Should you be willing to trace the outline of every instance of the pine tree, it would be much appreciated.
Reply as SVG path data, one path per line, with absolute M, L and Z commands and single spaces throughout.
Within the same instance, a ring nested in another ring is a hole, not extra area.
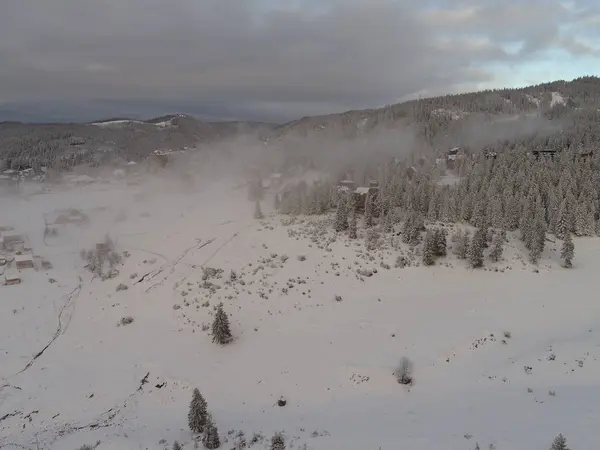
M 561 250 L 561 259 L 563 260 L 563 264 L 565 268 L 572 268 L 572 261 L 574 257 L 574 244 L 570 233 L 566 233 L 563 242 Z
M 232 337 L 230 329 L 229 320 L 226 314 L 223 309 L 223 303 L 220 303 L 217 307 L 215 317 L 213 321 L 212 328 L 212 334 L 213 336 L 212 341 L 222 345 L 226 344 L 232 340 Z
M 348 229 L 348 213 L 346 203 L 342 197 L 338 201 L 335 219 L 334 228 L 336 232 L 341 232 Z
M 285 450 L 286 446 L 285 444 L 285 440 L 282 434 L 280 433 L 275 433 L 271 439 L 271 443 L 270 450 Z
M 563 239 L 566 234 L 570 231 L 570 212 L 569 212 L 567 199 L 565 198 L 561 203 L 558 215 L 556 226 L 555 234 L 559 239 Z
M 551 446 L 550 450 L 569 450 L 567 446 L 567 441 L 565 437 L 561 434 L 559 434 L 559 435 L 555 437 Z
M 260 201 L 259 203 L 258 199 L 255 203 L 255 207 L 254 218 L 257 219 L 263 219 L 264 217 L 263 213 L 262 213 L 260 205 Z
M 455 252 L 456 256 L 460 259 L 466 259 L 468 255 L 468 250 L 470 246 L 470 237 L 468 232 L 460 231 L 458 235 L 458 239 L 455 248 Z
M 204 447 L 210 450 L 216 449 L 220 447 L 220 439 L 217 427 L 214 422 L 211 415 L 207 414 L 206 424 L 205 428 L 205 432 L 203 438 L 203 443 Z
M 195 433 L 202 433 L 205 427 L 207 418 L 207 403 L 206 401 L 197 388 L 193 389 L 193 394 L 189 409 L 188 416 L 188 424 L 191 431 Z
M 435 241 L 434 234 L 430 229 L 426 233 L 425 238 L 423 244 L 422 257 L 422 261 L 425 266 L 429 266 L 434 264 L 435 260 Z
M 504 237 L 502 233 L 496 233 L 493 241 L 492 248 L 490 252 L 490 259 L 494 262 L 498 262 L 502 257 L 503 251 Z
M 182 450 L 182 446 L 180 445 L 178 441 L 174 441 L 172 448 L 172 450 Z
M 475 233 L 471 242 L 468 252 L 468 259 L 469 263 L 472 268 L 478 268 L 483 266 L 483 254 L 485 242 L 486 237 L 485 232 L 482 228 L 478 228 Z
M 434 238 L 435 246 L 434 244 L 435 251 L 435 255 L 441 257 L 445 257 L 447 254 L 447 230 L 444 228 L 437 228 L 434 233 Z

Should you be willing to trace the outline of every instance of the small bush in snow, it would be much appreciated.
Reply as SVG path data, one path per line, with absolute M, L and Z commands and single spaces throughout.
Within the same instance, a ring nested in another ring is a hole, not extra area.
M 134 322 L 134 318 L 130 316 L 125 316 L 127 317 L 122 317 L 120 321 L 119 320 L 119 325 L 123 325 L 124 326 L 130 324 Z
M 94 450 L 99 446 L 101 442 L 99 441 L 98 441 L 94 444 L 96 445 L 87 445 L 87 444 L 80 447 L 78 450 Z
M 182 446 L 177 442 L 179 441 L 174 441 L 172 448 L 172 450 L 182 450 Z
M 398 383 L 405 385 L 413 385 L 413 366 L 411 361 L 408 358 L 404 357 L 401 360 L 399 365 L 395 373 Z

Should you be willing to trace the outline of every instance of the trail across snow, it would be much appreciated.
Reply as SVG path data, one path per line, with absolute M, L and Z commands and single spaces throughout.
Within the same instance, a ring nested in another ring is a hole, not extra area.
M 518 450 L 547 449 L 556 434 L 564 433 L 571 449 L 597 449 L 600 394 L 600 304 L 596 297 L 600 241 L 590 238 L 576 240 L 576 264 L 572 270 L 562 269 L 550 243 L 536 273 L 519 259 L 516 244 L 507 249 L 498 271 L 470 270 L 452 257 L 432 267 L 394 268 L 397 251 L 389 247 L 366 253 L 363 240 L 350 241 L 343 235 L 325 246 L 325 236 L 308 233 L 308 222 L 322 219 L 298 217 L 290 226 L 270 212 L 271 196 L 261 203 L 267 219 L 253 220 L 254 205 L 227 180 L 208 188 L 184 193 L 174 189 L 118 184 L 98 190 L 95 184 L 43 195 L 1 198 L 3 209 L 12 211 L 10 225 L 28 235 L 33 251 L 52 262 L 53 269 L 22 270 L 22 285 L 0 287 L 0 448 L 72 449 L 101 440 L 100 449 L 170 448 L 175 439 L 192 449 L 192 437 L 187 428 L 187 410 L 193 387 L 198 387 L 206 398 L 227 449 L 232 448 L 242 430 L 249 442 L 255 432 L 266 438 L 251 448 L 266 448 L 271 434 L 282 430 L 289 444 L 318 450 L 414 448 L 423 450 L 489 448 Z M 101 281 L 86 270 L 78 252 L 91 247 L 107 233 L 116 240 L 119 250 L 128 252 L 116 278 Z M 70 207 L 82 208 L 91 218 L 90 227 L 64 226 L 53 246 L 43 244 L 43 214 Z M 212 343 L 209 328 L 216 304 L 223 301 L 236 340 L 223 348 Z M 393 373 L 403 355 L 413 361 L 415 384 L 409 389 L 397 383 Z M 372 277 L 357 276 L 356 268 L 378 269 Z M 216 277 L 206 276 L 203 267 L 224 270 Z M 69 309 L 69 328 L 62 314 L 57 333 L 57 315 Z M 119 324 L 126 315 L 135 319 L 130 325 Z M 282 396 L 288 401 L 285 407 L 276 406 Z M 127 218 L 115 219 L 125 209 Z M 129 289 L 116 291 L 121 282 Z

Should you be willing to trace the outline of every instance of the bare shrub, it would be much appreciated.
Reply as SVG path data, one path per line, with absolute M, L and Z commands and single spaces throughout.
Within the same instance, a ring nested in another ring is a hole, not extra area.
M 103 278 L 103 279 L 114 278 L 116 271 L 115 267 L 122 262 L 122 255 L 116 251 L 116 245 L 109 235 L 106 235 L 103 241 L 96 244 L 93 249 L 85 250 L 81 250 L 80 255 L 87 263 L 85 267 L 93 273 Z

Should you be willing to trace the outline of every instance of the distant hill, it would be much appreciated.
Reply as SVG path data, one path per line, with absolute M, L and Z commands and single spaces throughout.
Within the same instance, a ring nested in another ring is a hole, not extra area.
M 371 109 L 302 118 L 282 125 L 248 122 L 204 122 L 186 114 L 171 114 L 147 120 L 139 120 L 123 117 L 107 119 L 84 124 L 36 124 L 13 122 L 0 122 L 0 167 L 25 166 L 55 166 L 66 168 L 79 163 L 101 163 L 113 157 L 119 157 L 129 160 L 139 160 L 156 150 L 172 150 L 183 149 L 243 135 L 253 135 L 269 143 L 285 141 L 290 138 L 322 137 L 351 139 L 360 136 L 368 136 L 380 130 L 411 127 L 423 142 L 433 147 L 456 145 L 487 145 L 490 140 L 510 137 L 512 132 L 522 134 L 529 128 L 532 132 L 539 129 L 539 121 L 560 123 L 560 129 L 586 128 L 576 134 L 590 146 L 598 140 L 598 133 L 591 131 L 591 123 L 598 123 L 597 117 L 600 106 L 600 78 L 590 76 L 578 78 L 569 82 L 563 80 L 517 89 L 500 89 L 422 99 Z M 477 143 L 472 143 L 473 129 L 488 137 Z

